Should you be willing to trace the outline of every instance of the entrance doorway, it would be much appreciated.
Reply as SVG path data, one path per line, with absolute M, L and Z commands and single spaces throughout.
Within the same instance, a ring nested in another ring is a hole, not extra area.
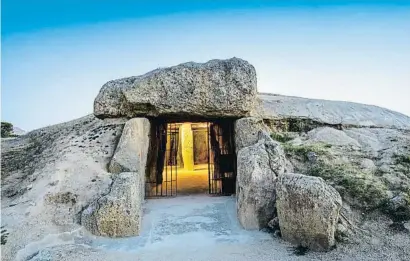
M 187 194 L 207 193 L 213 195 L 230 195 L 235 193 L 236 169 L 236 161 L 233 134 L 233 120 L 195 121 L 183 121 L 161 120 L 157 119 L 152 121 L 150 152 L 148 159 L 149 164 L 147 169 L 146 190 L 146 197 L 163 197 Z

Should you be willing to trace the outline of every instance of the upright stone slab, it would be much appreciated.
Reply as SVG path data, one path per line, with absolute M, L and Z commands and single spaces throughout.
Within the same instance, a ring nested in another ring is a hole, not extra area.
M 247 118 L 242 118 L 235 121 L 234 127 L 235 137 L 235 148 L 237 153 L 241 149 L 252 145 L 258 142 L 259 138 L 259 132 L 264 131 L 268 131 L 268 127 L 264 124 L 262 118 L 250 117 L 245 117 Z
M 127 121 L 113 157 L 109 166 L 109 171 L 116 174 L 112 176 L 113 182 L 110 192 L 89 205 L 82 213 L 81 220 L 81 224 L 92 233 L 99 236 L 120 237 L 134 236 L 139 234 L 141 224 L 142 212 L 142 205 L 144 200 L 145 186 L 145 179 L 150 131 L 150 124 L 147 118 L 135 118 Z
M 193 151 L 194 153 L 193 146 L 194 144 L 193 139 L 193 132 L 191 128 L 191 124 L 187 123 L 183 123 L 180 128 L 181 138 L 181 142 L 182 146 L 181 146 L 183 162 L 183 169 L 193 171 L 194 169 L 194 158 Z
M 279 220 L 279 224 L 282 236 L 286 240 L 294 244 L 309 247 L 310 249 L 322 251 L 330 249 L 335 243 L 334 235 L 335 233 L 342 201 L 338 192 L 332 187 L 326 184 L 322 178 L 289 173 L 278 176 L 276 188 L 277 197 L 276 204 Z
M 238 218 L 243 228 L 250 230 L 255 230 L 267 227 L 269 221 L 274 218 L 276 194 L 275 189 L 275 182 L 278 175 L 283 174 L 285 163 L 285 158 L 283 150 L 277 142 L 272 140 L 268 135 L 260 133 L 257 143 L 239 150 L 237 164 L 237 187 L 236 191 L 237 199 L 237 208 Z
M 132 77 L 110 81 L 102 87 L 94 103 L 94 113 L 96 117 L 103 118 L 172 115 L 181 116 L 224 117 L 241 117 L 249 115 L 256 104 L 257 88 L 256 72 L 254 67 L 246 61 L 236 58 L 225 60 L 212 60 L 203 64 L 190 62 L 167 68 L 161 68 L 140 76 Z
M 134 118 L 126 122 L 120 139 L 116 149 L 113 157 L 109 165 L 109 170 L 111 173 L 132 172 L 139 172 L 144 170 L 146 166 L 147 160 L 147 156 L 149 144 L 150 124 L 149 120 L 145 118 Z
M 140 230 L 142 215 L 142 206 L 144 199 L 144 173 L 138 172 L 127 172 L 125 173 L 121 173 L 116 176 L 109 193 L 91 204 L 82 213 L 81 220 L 81 224 L 94 235 L 113 237 L 122 237 L 135 236 L 139 234 Z

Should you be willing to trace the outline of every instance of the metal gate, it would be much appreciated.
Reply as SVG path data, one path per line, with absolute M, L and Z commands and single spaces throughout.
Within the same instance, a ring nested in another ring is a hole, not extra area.
M 236 159 L 234 151 L 233 128 L 233 122 L 227 121 L 221 121 L 213 122 L 208 124 L 209 140 L 209 145 L 208 149 L 209 153 L 208 162 L 209 184 L 209 194 L 216 195 L 231 195 L 235 193 L 236 179 Z
M 161 123 L 157 123 L 155 127 L 155 140 L 151 143 L 156 145 L 156 149 L 152 153 L 156 154 L 156 166 L 154 167 L 155 171 L 155 179 L 146 181 L 146 197 L 162 197 L 177 196 L 177 183 L 178 161 L 179 132 L 179 127 L 177 123 L 169 123 L 163 122 Z
M 157 197 L 170 197 L 177 195 L 177 182 L 178 168 L 181 164 L 182 157 L 178 156 L 180 146 L 179 131 L 180 123 L 163 121 L 156 121 L 154 124 L 154 131 L 151 135 L 151 150 L 152 163 L 156 166 L 151 166 L 150 173 L 156 176 L 147 176 L 145 196 L 148 198 Z M 235 193 L 236 167 L 236 161 L 233 136 L 233 121 L 214 121 L 207 123 L 207 132 L 208 140 L 207 145 L 208 157 L 208 192 L 212 195 L 230 195 Z

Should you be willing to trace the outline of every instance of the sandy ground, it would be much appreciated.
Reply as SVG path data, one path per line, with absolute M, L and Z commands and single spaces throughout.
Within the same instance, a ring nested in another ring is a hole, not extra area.
M 286 242 L 267 233 L 259 231 L 246 231 L 241 228 L 236 218 L 235 203 L 235 197 L 212 197 L 205 195 L 201 196 L 180 196 L 175 198 L 155 199 L 148 200 L 145 206 L 142 230 L 140 236 L 121 239 L 110 239 L 86 235 L 75 237 L 74 244 L 70 243 L 45 250 L 35 255 L 31 260 L 164 260 L 172 261 L 195 260 L 253 260 L 352 260 L 410 260 L 408 235 L 389 235 L 391 243 L 381 237 L 373 237 L 368 244 L 348 244 L 340 245 L 333 251 L 326 253 L 308 252 L 304 255 L 296 255 L 292 246 Z

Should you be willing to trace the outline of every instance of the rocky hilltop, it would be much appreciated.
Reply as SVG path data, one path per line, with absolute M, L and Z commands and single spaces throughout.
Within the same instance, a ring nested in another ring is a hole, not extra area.
M 35 130 L 19 137 L 1 141 L 2 150 L 1 157 L 2 206 L 1 230 L 2 260 L 115 260 L 116 254 L 93 248 L 90 228 L 94 227 L 103 212 L 102 199 L 119 205 L 127 203 L 114 200 L 123 195 L 121 189 L 128 179 L 134 180 L 134 171 L 111 174 L 112 159 L 118 160 L 116 152 L 128 118 L 164 116 L 236 117 L 235 139 L 238 161 L 238 218 L 245 229 L 264 229 L 287 240 L 313 249 L 332 248 L 337 241 L 337 248 L 317 259 L 330 260 L 410 260 L 410 233 L 410 117 L 384 108 L 348 102 L 319 100 L 260 93 L 256 91 L 256 70 L 245 61 L 236 58 L 228 60 L 214 60 L 204 64 L 188 63 L 151 72 L 145 75 L 112 81 L 103 86 L 94 103 L 95 113 L 73 121 Z M 311 235 L 323 235 L 312 240 Z M 81 219 L 88 216 L 86 225 Z M 299 204 L 300 208 L 291 208 Z
M 334 126 L 371 127 L 399 129 L 410 129 L 409 116 L 400 113 L 376 106 L 342 101 L 335 101 L 286 96 L 263 93 L 259 93 L 258 98 L 260 99 L 261 107 L 260 117 L 265 119 L 286 118 L 308 119 L 314 121 Z

